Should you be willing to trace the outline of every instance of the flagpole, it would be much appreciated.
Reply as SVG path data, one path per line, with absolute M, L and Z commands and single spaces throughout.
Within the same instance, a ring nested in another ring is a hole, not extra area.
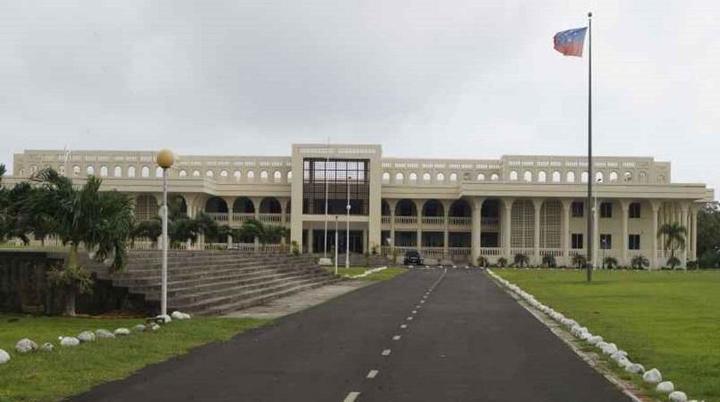
M 591 283 L 592 277 L 592 272 L 593 250 L 594 246 L 593 235 L 593 223 L 595 211 L 592 207 L 592 184 L 594 180 L 593 172 L 592 151 L 592 12 L 588 12 L 588 176 L 587 181 L 588 185 L 587 190 L 587 237 L 588 241 L 587 246 L 588 253 L 587 264 L 587 281 Z

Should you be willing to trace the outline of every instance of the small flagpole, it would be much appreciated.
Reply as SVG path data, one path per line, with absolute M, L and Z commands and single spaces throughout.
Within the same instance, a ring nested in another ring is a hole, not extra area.
M 588 12 L 588 172 L 587 203 L 586 201 L 588 215 L 587 216 L 587 248 L 588 252 L 587 265 L 587 282 L 592 282 L 593 256 L 593 250 L 594 246 L 593 235 L 593 225 L 595 210 L 591 207 L 592 203 L 592 184 L 594 180 L 593 172 L 592 149 L 592 12 Z

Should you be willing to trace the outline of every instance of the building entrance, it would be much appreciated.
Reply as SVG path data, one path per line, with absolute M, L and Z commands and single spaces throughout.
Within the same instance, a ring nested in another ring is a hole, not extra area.
M 363 231 L 350 230 L 350 253 L 363 253 Z M 323 253 L 324 249 L 323 245 L 324 239 L 324 230 L 313 230 L 313 253 Z M 328 247 L 327 245 L 328 254 L 334 255 L 335 239 L 335 230 L 328 229 L 327 235 Z M 339 245 L 338 252 L 340 254 L 344 254 L 346 249 L 346 230 L 338 230 L 338 241 Z

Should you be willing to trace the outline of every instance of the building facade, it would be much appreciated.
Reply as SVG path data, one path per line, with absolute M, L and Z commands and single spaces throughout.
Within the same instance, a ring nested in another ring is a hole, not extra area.
M 538 265 L 544 256 L 553 256 L 559 265 L 571 265 L 574 254 L 587 255 L 586 214 L 594 213 L 594 249 L 598 265 L 604 257 L 613 257 L 626 266 L 635 255 L 645 256 L 654 268 L 665 264 L 668 257 L 663 238 L 656 235 L 661 224 L 677 221 L 688 229 L 688 246 L 678 254 L 683 264 L 696 259 L 697 213 L 703 203 L 713 200 L 713 192 L 703 184 L 672 183 L 670 163 L 647 157 L 594 157 L 593 178 L 588 178 L 586 157 L 558 156 L 504 156 L 499 159 L 411 159 L 383 157 L 381 145 L 344 145 L 294 144 L 291 156 L 202 156 L 178 155 L 169 175 L 169 188 L 172 195 L 180 196 L 189 216 L 203 211 L 219 222 L 235 226 L 251 218 L 290 227 L 291 238 L 303 252 L 321 253 L 334 247 L 337 226 L 339 251 L 348 246 L 352 252 L 401 253 L 408 249 L 419 249 L 424 256 L 439 261 L 476 261 L 482 255 L 492 263 L 503 257 L 511 262 L 516 254 L 525 254 Z M 136 216 L 141 220 L 155 216 L 161 196 L 161 171 L 154 162 L 155 152 L 30 150 L 14 155 L 13 174 L 6 183 L 25 179 L 42 168 L 51 167 L 81 182 L 88 174 L 103 177 L 103 188 L 129 193 L 135 200 Z M 588 179 L 596 181 L 592 205 L 586 205 L 586 188 Z

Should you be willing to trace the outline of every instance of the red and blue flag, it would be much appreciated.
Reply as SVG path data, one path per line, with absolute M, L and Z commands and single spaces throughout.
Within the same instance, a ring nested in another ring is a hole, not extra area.
M 559 32 L 554 36 L 554 49 L 566 56 L 573 56 L 582 57 L 585 35 L 586 35 L 587 27 L 572 29 Z

